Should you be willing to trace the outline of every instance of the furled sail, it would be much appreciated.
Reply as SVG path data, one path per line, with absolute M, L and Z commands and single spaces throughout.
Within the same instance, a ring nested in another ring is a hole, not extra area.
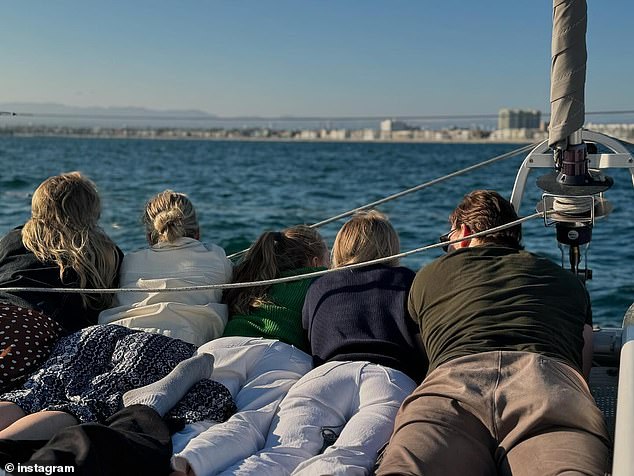
M 553 17 L 551 79 L 551 90 L 550 94 L 551 110 L 551 115 L 548 146 L 566 148 L 567 138 L 574 132 L 582 128 L 585 117 L 584 90 L 585 83 L 587 55 L 586 46 L 587 10 L 586 0 L 553 0 Z

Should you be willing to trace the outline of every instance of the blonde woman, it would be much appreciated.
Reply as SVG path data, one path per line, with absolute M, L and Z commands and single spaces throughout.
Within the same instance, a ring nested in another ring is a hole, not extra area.
M 398 407 L 424 375 L 424 356 L 418 335 L 418 329 L 406 312 L 406 298 L 415 273 L 399 265 L 396 259 L 385 263 L 331 273 L 317 279 L 308 290 L 303 310 L 303 324 L 308 333 L 315 368 L 298 381 L 283 400 L 270 428 L 264 449 L 221 474 L 275 475 L 279 474 L 330 475 L 370 474 L 379 450 L 389 439 Z M 399 250 L 398 236 L 386 216 L 376 211 L 358 213 L 342 227 L 336 238 L 333 249 L 333 264 L 335 268 L 397 254 Z
M 79 172 L 70 172 L 48 178 L 40 184 L 32 196 L 31 217 L 24 226 L 12 230 L 0 240 L 0 287 L 115 288 L 122 253 L 98 225 L 101 209 L 99 196 L 95 184 Z M 53 343 L 62 335 L 96 323 L 98 313 L 111 304 L 112 294 L 47 293 L 43 292 L 4 292 L 0 289 L 0 361 L 0 392 L 14 387 L 27 375 L 36 369 L 47 356 Z
M 223 249 L 216 245 L 201 243 L 199 224 L 194 206 L 186 195 L 169 190 L 165 190 L 150 199 L 146 204 L 143 219 L 149 248 L 126 254 L 119 274 L 121 287 L 158 288 L 185 287 L 226 283 L 231 280 L 233 268 Z M 116 293 L 115 306 L 102 312 L 98 321 L 103 324 L 115 324 L 180 339 L 198 346 L 221 336 L 228 319 L 227 305 L 221 303 L 222 290 L 201 290 L 155 293 Z
M 0 439 L 47 439 L 61 429 L 79 423 L 104 422 L 120 408 L 123 393 L 137 387 L 150 384 L 166 376 L 182 361 L 192 356 L 200 340 L 204 342 L 222 333 L 226 320 L 226 306 L 219 303 L 221 292 L 194 291 L 190 293 L 152 293 L 118 294 L 120 305 L 111 316 L 117 316 L 135 329 L 118 325 L 94 325 L 61 338 L 49 356 L 21 387 L 0 395 Z M 208 284 L 229 281 L 231 274 L 231 266 L 220 247 L 207 248 L 199 240 L 198 225 L 194 208 L 186 196 L 168 190 L 154 197 L 146 206 L 145 221 L 151 248 L 125 257 L 121 275 L 123 283 L 130 286 L 153 287 Z M 188 422 L 206 418 L 210 414 L 228 416 L 233 410 L 233 403 L 227 390 L 221 385 L 206 379 L 211 371 L 210 366 L 201 365 L 191 376 L 194 381 L 205 379 L 202 388 L 197 390 L 200 400 L 194 403 L 202 412 L 183 407 L 181 414 Z M 147 330 L 152 325 L 153 333 L 140 331 Z

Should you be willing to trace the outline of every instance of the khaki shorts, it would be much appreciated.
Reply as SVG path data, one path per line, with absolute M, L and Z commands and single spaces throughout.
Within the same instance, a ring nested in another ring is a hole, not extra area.
M 530 352 L 495 351 L 458 358 L 437 367 L 403 403 L 396 418 L 394 431 L 376 474 L 423 475 L 536 475 L 572 474 L 603 475 L 608 469 L 611 444 L 602 414 L 596 405 L 582 376 L 575 370 L 562 362 Z

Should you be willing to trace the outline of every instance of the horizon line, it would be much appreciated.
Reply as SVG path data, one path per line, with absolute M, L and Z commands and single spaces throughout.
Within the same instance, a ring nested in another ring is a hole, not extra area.
M 394 120 L 413 121 L 457 119 L 495 119 L 499 118 L 499 113 L 471 114 L 423 115 L 412 115 L 352 116 L 218 116 L 208 113 L 208 117 L 202 116 L 127 115 L 117 114 L 60 113 L 21 113 L 13 111 L 0 111 L 0 116 L 21 117 L 73 118 L 94 119 L 113 119 L 177 121 L 242 121 L 246 120 L 257 121 L 276 121 L 299 122 L 326 121 L 381 121 L 390 119 Z M 587 111 L 584 115 L 623 115 L 634 114 L 634 110 L 616 110 L 612 111 Z M 552 114 L 539 111 L 544 117 L 548 117 Z

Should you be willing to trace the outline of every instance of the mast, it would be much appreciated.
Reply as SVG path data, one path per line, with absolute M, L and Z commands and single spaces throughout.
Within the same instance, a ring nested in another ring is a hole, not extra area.
M 585 0 L 553 0 L 553 26 L 551 48 L 551 85 L 550 92 L 551 114 L 548 145 L 554 149 L 566 149 L 568 144 L 576 145 L 581 142 L 580 134 L 585 118 L 585 106 L 584 99 L 587 56 L 586 42 L 587 20 L 587 6 Z
M 594 219 L 608 213 L 611 209 L 599 195 L 613 185 L 612 179 L 598 172 L 590 173 L 588 166 L 588 145 L 582 141 L 582 127 L 585 120 L 585 105 L 584 101 L 587 53 L 586 47 L 587 13 L 586 0 L 553 0 L 553 24 L 551 54 L 551 89 L 550 93 L 551 111 L 548 145 L 553 151 L 555 172 L 538 178 L 537 185 L 550 195 L 550 206 L 555 212 L 550 216 L 556 222 L 557 238 L 563 255 L 564 245 L 569 248 L 570 270 L 584 279 L 591 279 L 591 272 L 587 268 L 579 270 L 583 255 L 579 246 L 590 244 Z

